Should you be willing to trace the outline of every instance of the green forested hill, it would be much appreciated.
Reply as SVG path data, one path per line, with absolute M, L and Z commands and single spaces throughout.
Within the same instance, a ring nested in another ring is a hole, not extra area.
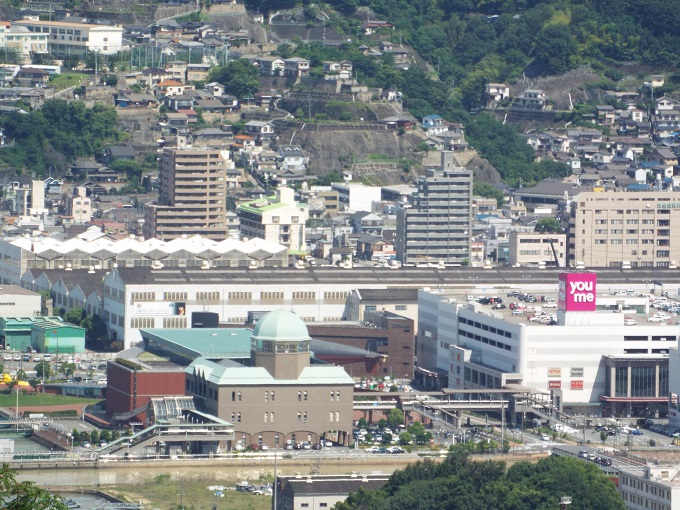
M 0 116 L 0 125 L 13 145 L 3 148 L 0 152 L 0 170 L 6 170 L 15 173 L 34 172 L 40 176 L 46 175 L 50 166 L 61 174 L 76 157 L 90 157 L 100 153 L 107 145 L 120 141 L 124 135 L 116 127 L 116 112 L 114 108 L 96 104 L 91 108 L 86 108 L 83 102 L 69 102 L 53 99 L 45 102 L 41 109 L 25 113 L 11 113 Z
M 512 82 L 527 76 L 560 74 L 585 64 L 607 78 L 611 86 L 623 77 L 619 66 L 630 63 L 649 64 L 674 71 L 674 67 L 680 64 L 680 9 L 676 0 L 439 0 L 329 0 L 327 4 L 340 14 L 330 17 L 334 27 L 352 36 L 353 42 L 339 49 L 303 44 L 289 52 L 315 60 L 346 58 L 352 60 L 357 78 L 370 85 L 398 88 L 404 92 L 405 105 L 417 117 L 436 112 L 449 120 L 465 122 L 468 139 L 499 171 L 506 182 L 513 184 L 520 176 L 526 184 L 567 171 L 563 165 L 533 164 L 533 153 L 520 139 L 512 128 L 501 125 L 486 115 L 472 116 L 468 114 L 483 104 L 484 84 L 491 82 Z M 356 40 L 357 28 L 366 18 L 366 12 L 356 10 L 367 5 L 379 19 L 388 20 L 396 26 L 395 31 L 385 30 L 382 36 L 411 45 L 438 72 L 433 77 L 415 67 L 403 72 L 395 70 L 386 56 L 381 62 L 365 58 L 358 49 L 363 39 Z M 250 6 L 264 11 L 288 8 L 300 3 L 293 0 L 247 0 Z M 680 82 L 680 73 L 676 73 L 669 82 Z M 312 0 L 303 0 L 302 4 L 310 8 Z
M 676 31 L 680 23 L 680 8 L 675 0 L 561 0 L 549 1 L 527 0 L 494 1 L 476 0 L 369 0 L 370 9 L 395 24 L 401 36 L 432 64 L 436 63 L 442 80 L 459 84 L 465 107 L 478 107 L 481 101 L 480 86 L 489 81 L 510 81 L 522 74 L 527 66 L 535 74 L 559 74 L 582 64 L 590 64 L 601 70 L 632 61 L 663 66 L 680 65 L 680 32 Z

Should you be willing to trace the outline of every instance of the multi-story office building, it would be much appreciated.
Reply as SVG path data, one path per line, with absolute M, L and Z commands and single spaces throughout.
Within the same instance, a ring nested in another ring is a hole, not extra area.
M 406 264 L 434 262 L 455 263 L 459 264 L 470 261 L 471 236 L 471 211 L 473 180 L 472 171 L 456 166 L 452 152 L 442 152 L 441 168 L 428 170 L 427 175 L 417 180 L 417 192 L 409 198 L 409 204 L 402 204 L 397 211 L 397 259 Z
M 511 266 L 548 266 L 565 267 L 566 261 L 566 234 L 538 233 L 531 233 L 511 232 L 509 240 L 509 262 Z
M 305 226 L 308 216 L 308 204 L 295 202 L 295 191 L 285 186 L 281 186 L 277 189 L 276 196 L 262 198 L 240 205 L 237 209 L 240 225 L 241 234 L 245 237 L 256 237 L 287 246 L 290 251 L 299 251 L 305 248 Z
M 19 20 L 12 22 L 12 26 L 22 26 L 27 28 L 30 32 L 40 34 L 49 34 L 48 47 L 49 53 L 56 57 L 66 57 L 70 55 L 84 56 L 88 51 L 109 55 L 122 51 L 122 40 L 123 28 L 119 27 L 62 21 Z
M 217 240 L 225 239 L 228 234 L 226 198 L 226 187 L 227 173 L 235 165 L 229 158 L 228 152 L 206 148 L 165 148 L 161 156 L 159 179 L 160 183 L 159 204 L 148 205 L 145 210 L 145 218 L 144 233 L 145 237 L 156 237 L 163 240 L 171 240 L 185 235 L 198 234 Z
M 680 236 L 672 234 L 674 226 L 676 232 L 680 227 L 680 193 L 667 192 L 588 192 L 577 195 L 573 202 L 569 230 L 568 262 L 570 266 L 583 267 L 674 267 L 680 260 Z

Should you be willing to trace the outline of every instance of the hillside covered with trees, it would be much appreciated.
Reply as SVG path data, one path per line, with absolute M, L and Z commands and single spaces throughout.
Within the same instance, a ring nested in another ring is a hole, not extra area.
M 531 150 L 520 140 L 516 131 L 485 115 L 470 116 L 483 105 L 484 87 L 489 82 L 516 82 L 525 76 L 558 75 L 582 66 L 587 66 L 601 75 L 603 84 L 612 89 L 623 76 L 622 66 L 637 63 L 672 69 L 680 63 L 680 35 L 675 28 L 680 21 L 680 12 L 671 0 L 636 2 L 632 0 L 434 0 L 329 0 L 330 23 L 337 30 L 352 37 L 350 42 L 338 48 L 300 42 L 297 46 L 283 45 L 280 51 L 282 57 L 297 55 L 310 59 L 312 68 L 323 61 L 346 58 L 353 62 L 356 77 L 363 83 L 384 88 L 395 87 L 404 93 L 404 105 L 418 118 L 436 112 L 448 120 L 465 123 L 468 140 L 499 172 L 507 183 L 515 185 L 519 179 L 528 184 L 549 176 L 566 175 L 567 169 L 563 164 L 536 164 Z M 434 73 L 413 65 L 406 72 L 395 69 L 387 53 L 377 60 L 366 57 L 360 50 L 359 25 L 368 19 L 367 7 L 379 19 L 394 23 L 395 30 L 383 29 L 379 36 L 409 44 L 429 63 Z M 295 1 L 247 0 L 248 6 L 261 12 L 294 7 Z M 680 84 L 680 73 L 675 72 L 668 81 Z M 306 10 L 312 12 L 316 7 L 307 1 L 303 1 Z
M 122 140 L 124 135 L 116 126 L 117 115 L 114 108 L 96 104 L 91 108 L 87 108 L 82 102 L 69 102 L 53 99 L 45 102 L 39 110 L 27 112 L 14 112 L 0 116 L 0 124 L 11 145 L 0 150 L 0 168 L 9 168 L 17 173 L 34 172 L 39 176 L 48 175 L 49 166 L 61 173 L 78 157 L 91 157 L 100 153 L 107 146 Z
M 613 483 L 593 464 L 566 457 L 552 456 L 536 463 L 520 462 L 507 469 L 503 462 L 475 462 L 470 459 L 463 446 L 455 446 L 443 462 L 438 464 L 430 460 L 423 460 L 394 473 L 383 489 L 375 491 L 360 490 L 350 495 L 346 501 L 335 506 L 335 510 L 429 510 L 433 509 L 452 510 L 552 510 L 559 508 L 560 497 L 567 496 L 572 498 L 571 510 L 623 510 L 625 506 Z

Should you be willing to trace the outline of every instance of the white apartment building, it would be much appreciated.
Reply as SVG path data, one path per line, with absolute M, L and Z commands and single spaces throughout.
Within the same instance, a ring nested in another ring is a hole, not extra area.
M 611 192 L 588 192 L 577 195 L 573 201 L 569 228 L 568 265 L 578 267 L 674 267 L 680 260 L 680 236 L 676 235 L 680 228 L 680 192 L 629 192 L 613 191 Z
M 624 501 L 626 508 L 630 510 L 680 510 L 680 466 L 665 466 L 650 465 L 641 467 L 627 466 L 621 466 L 618 489 Z
M 404 264 L 413 264 L 437 262 L 460 264 L 473 261 L 471 247 L 473 172 L 457 165 L 453 152 L 443 151 L 441 155 L 440 169 L 429 169 L 426 176 L 420 177 L 417 182 L 417 192 L 409 198 L 409 204 L 400 204 L 397 210 L 397 227 L 396 250 L 397 259 Z
M 12 26 L 26 27 L 32 34 L 48 34 L 48 52 L 56 57 L 66 57 L 70 55 L 84 56 L 89 50 L 106 55 L 116 54 L 122 50 L 122 40 L 123 28 L 119 27 L 62 21 L 19 20 L 12 22 Z
M 290 251 L 297 252 L 305 249 L 305 225 L 308 218 L 307 204 L 295 202 L 295 190 L 281 185 L 276 192 L 276 196 L 262 198 L 238 206 L 237 211 L 240 223 L 241 236 L 246 237 L 254 237 L 261 238 L 274 243 L 285 245 Z

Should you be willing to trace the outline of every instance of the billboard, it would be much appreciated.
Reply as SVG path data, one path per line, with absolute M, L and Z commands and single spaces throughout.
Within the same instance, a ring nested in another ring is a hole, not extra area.
M 582 380 L 572 380 L 570 383 L 570 389 L 573 390 L 583 390 L 584 388 L 584 381 Z
M 548 377 L 561 377 L 562 373 L 560 372 L 562 372 L 561 368 L 552 367 L 548 367 Z
M 135 302 L 133 308 L 133 315 L 138 316 L 179 316 L 186 315 L 186 306 L 185 302 L 155 302 Z
M 549 386 L 548 384 L 549 389 L 561 389 L 561 381 L 549 381 Z
M 596 310 L 596 282 L 597 278 L 595 273 L 560 273 L 559 277 L 558 298 L 558 309 L 561 311 L 575 311 L 579 312 Z

